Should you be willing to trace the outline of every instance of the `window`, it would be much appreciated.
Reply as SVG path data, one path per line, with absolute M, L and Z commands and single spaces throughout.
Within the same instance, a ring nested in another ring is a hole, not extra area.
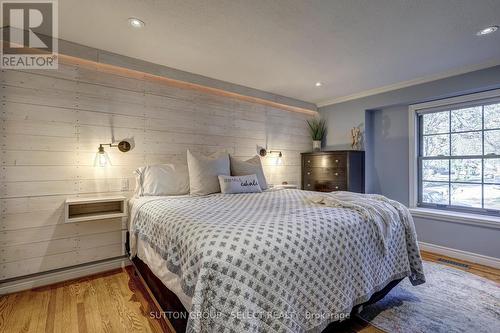
M 485 214 L 500 215 L 500 99 L 488 99 L 417 110 L 416 116 L 417 142 L 417 171 L 418 184 L 417 195 L 417 205 L 421 207 L 473 212 Z

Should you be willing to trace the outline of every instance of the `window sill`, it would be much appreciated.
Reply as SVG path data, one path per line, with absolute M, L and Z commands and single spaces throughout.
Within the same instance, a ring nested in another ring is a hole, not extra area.
M 459 212 L 441 211 L 436 209 L 422 208 L 409 208 L 410 211 L 413 217 L 423 218 L 427 218 L 435 220 L 455 223 L 459 223 L 487 227 L 495 229 L 500 229 L 500 218 L 496 217 L 477 214 L 463 213 Z

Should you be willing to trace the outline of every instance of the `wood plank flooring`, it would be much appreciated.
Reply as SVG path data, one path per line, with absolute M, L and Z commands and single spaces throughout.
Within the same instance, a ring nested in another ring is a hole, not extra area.
M 157 307 L 140 280 L 133 272 L 133 268 L 129 266 L 125 268 L 31 290 L 0 296 L 0 332 L 59 332 L 63 333 L 70 332 L 84 333 L 91 332 L 173 332 L 166 320 L 153 318 L 149 313 L 158 311 Z M 500 283 L 500 270 L 434 254 L 429 252 L 421 252 L 424 260 L 437 262 L 440 258 L 449 259 L 470 265 L 468 269 L 462 269 Z M 345 333 L 382 333 L 384 332 L 356 318 L 344 322 L 336 332 Z
M 0 332 L 48 332 L 64 333 L 69 332 L 88 333 L 99 332 L 170 332 L 166 322 L 151 318 L 148 313 L 157 311 L 156 307 L 138 278 L 134 277 L 132 266 L 128 266 L 124 269 L 119 269 L 100 274 L 36 289 L 11 294 L 0 297 Z
M 437 262 L 441 264 L 447 264 L 438 260 L 441 259 L 446 259 L 471 266 L 468 268 L 463 268 L 459 266 L 451 265 L 448 264 L 449 266 L 469 272 L 476 275 L 483 277 L 496 282 L 500 284 L 500 270 L 490 267 L 461 260 L 425 251 L 421 251 L 422 257 L 427 261 Z

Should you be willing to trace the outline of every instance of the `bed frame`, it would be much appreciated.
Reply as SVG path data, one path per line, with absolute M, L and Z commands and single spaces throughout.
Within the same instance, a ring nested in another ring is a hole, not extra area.
M 163 284 L 160 279 L 158 279 L 145 263 L 137 257 L 133 257 L 132 262 L 135 268 L 136 272 L 142 279 L 149 289 L 156 302 L 165 313 L 175 313 L 181 315 L 175 316 L 170 316 L 168 320 L 177 333 L 185 332 L 187 325 L 188 312 L 184 307 L 178 297 Z M 397 279 L 390 282 L 381 290 L 373 294 L 368 301 L 354 307 L 351 312 L 351 317 L 359 311 L 360 307 L 374 303 L 380 300 L 392 290 L 402 279 Z M 322 333 L 336 332 L 340 322 L 332 322 Z M 127 230 L 125 247 L 128 254 L 130 253 L 129 237 L 129 233 Z

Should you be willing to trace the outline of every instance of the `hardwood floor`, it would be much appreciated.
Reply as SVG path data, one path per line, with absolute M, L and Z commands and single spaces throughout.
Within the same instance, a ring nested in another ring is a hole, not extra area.
M 490 280 L 500 283 L 500 270 L 494 268 L 457 259 L 432 253 L 431 252 L 421 251 L 422 258 L 428 261 L 436 262 L 469 272 L 476 275 L 481 276 Z M 447 264 L 443 262 L 439 261 L 439 259 L 443 259 L 450 260 L 460 263 L 464 264 L 469 265 L 469 268 L 465 268 L 458 266 Z
M 0 332 L 59 332 L 63 333 L 70 332 L 174 332 L 165 320 L 152 318 L 149 313 L 158 311 L 157 307 L 140 280 L 133 272 L 133 268 L 129 266 L 124 269 L 115 270 L 97 275 L 26 291 L 0 296 Z M 467 264 L 469 268 L 452 267 L 462 269 L 500 283 L 500 270 L 438 255 L 428 252 L 421 252 L 425 260 L 437 262 L 441 258 Z M 384 332 L 358 319 L 354 318 L 343 323 L 336 332 L 345 333 L 382 333 Z
M 76 332 L 80 333 L 107 332 L 171 332 L 165 321 L 151 318 L 149 314 L 152 311 L 156 312 L 156 307 L 146 291 L 138 279 L 134 277 L 132 265 L 123 269 L 119 269 L 96 275 L 49 286 L 7 295 L 0 297 L 0 332 L 48 332 Z

